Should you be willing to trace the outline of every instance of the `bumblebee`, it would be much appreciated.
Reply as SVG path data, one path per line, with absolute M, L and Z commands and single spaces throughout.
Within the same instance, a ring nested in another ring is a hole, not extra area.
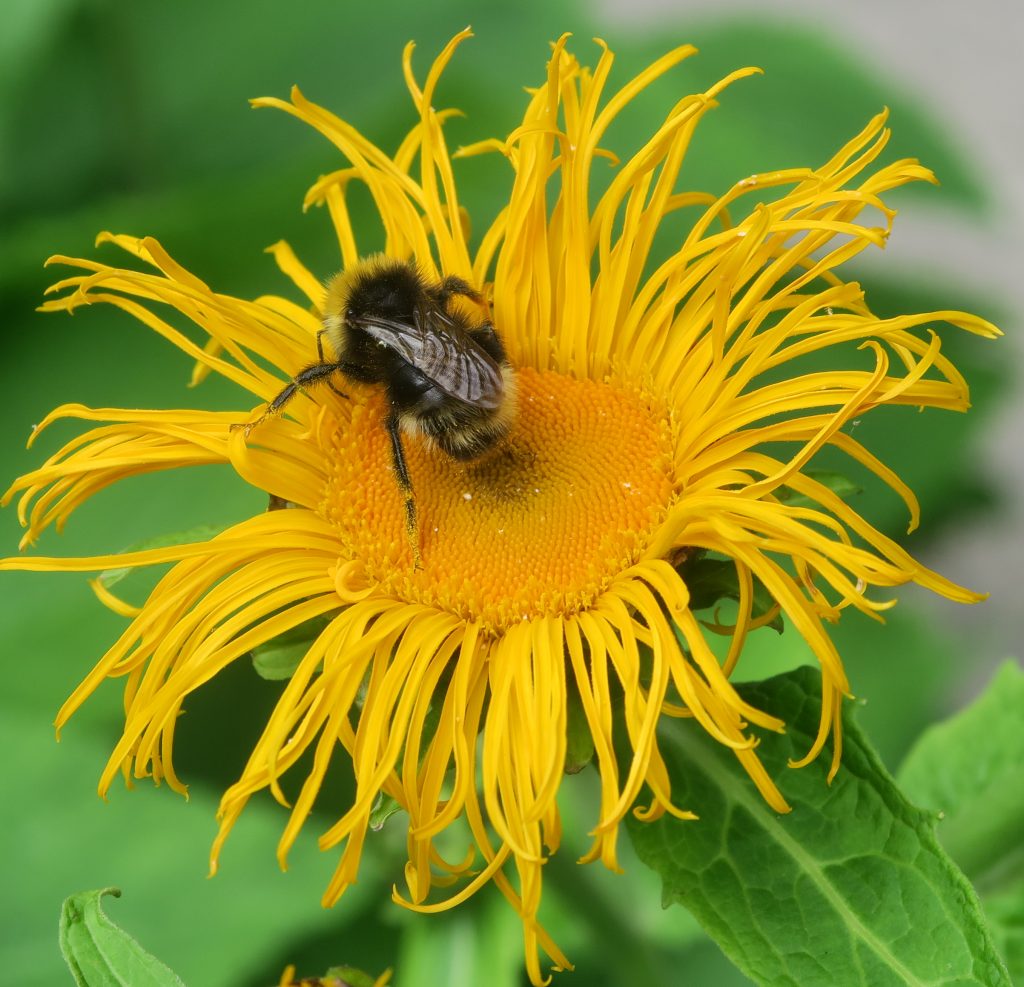
M 451 302 L 460 297 L 481 304 L 480 295 L 463 279 L 450 275 L 433 283 L 409 263 L 382 255 L 367 258 L 333 278 L 327 288 L 323 327 L 317 335 L 318 362 L 304 368 L 269 404 L 263 416 L 243 427 L 247 433 L 267 417 L 280 411 L 302 388 L 331 380 L 338 374 L 355 381 L 384 386 L 390 407 L 383 424 L 390 437 L 395 478 L 405 499 L 406 524 L 417 568 L 420 563 L 415 499 L 403 447 L 403 436 L 419 436 L 451 458 L 461 462 L 475 460 L 496 447 L 509 432 L 515 409 L 515 376 L 494 326 L 488 321 L 475 323 Z M 325 335 L 335 358 L 327 359 L 322 341 Z

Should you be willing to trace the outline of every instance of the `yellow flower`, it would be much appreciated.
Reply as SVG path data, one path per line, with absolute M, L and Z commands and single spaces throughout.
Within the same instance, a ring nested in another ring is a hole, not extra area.
M 362 257 L 345 203 L 350 183 L 364 183 L 381 219 L 387 256 L 414 261 L 428 276 L 457 275 L 486 293 L 518 379 L 518 413 L 506 449 L 478 463 L 457 464 L 411 441 L 407 450 L 420 520 L 422 567 L 415 568 L 391 463 L 381 389 L 345 382 L 346 397 L 320 387 L 248 435 L 229 426 L 250 421 L 315 354 L 325 287 L 283 242 L 272 253 L 305 298 L 235 298 L 215 292 L 149 238 L 101 235 L 141 263 L 143 271 L 61 256 L 51 260 L 83 271 L 55 284 L 47 312 L 106 302 L 145 322 L 197 362 L 196 378 L 215 370 L 255 395 L 257 405 L 235 413 L 58 408 L 42 424 L 69 417 L 101 423 L 14 484 L 27 541 L 123 476 L 200 463 L 229 463 L 241 479 L 293 507 L 257 515 L 206 541 L 89 559 L 8 559 L 4 568 L 81 571 L 174 562 L 142 608 L 135 611 L 98 586 L 104 601 L 132 618 L 128 629 L 62 707 L 57 727 L 109 676 L 125 677 L 126 723 L 99 785 L 104 793 L 119 772 L 183 787 L 171 764 L 176 719 L 193 690 L 261 644 L 315 617 L 330 617 L 286 685 L 240 779 L 224 794 L 212 863 L 249 797 L 266 788 L 287 805 L 279 780 L 310 749 L 313 759 L 279 844 L 282 863 L 313 806 L 329 763 L 343 746 L 353 766 L 357 794 L 319 844 L 344 849 L 323 901 L 330 906 L 355 879 L 372 811 L 383 791 L 409 813 L 407 891 L 394 900 L 423 912 L 451 906 L 492 880 L 523 917 L 530 980 L 542 983 L 539 948 L 561 969 L 568 962 L 537 921 L 544 861 L 561 839 L 557 796 L 565 765 L 567 706 L 578 699 L 594 742 L 602 793 L 588 860 L 616 869 L 616 840 L 624 815 L 695 817 L 674 802 L 654 730 L 661 716 L 690 716 L 735 754 L 770 805 L 786 812 L 786 801 L 758 760 L 750 727 L 782 730 L 785 711 L 754 709 L 729 680 L 748 631 L 771 617 L 753 615 L 753 587 L 758 579 L 819 659 L 823 681 L 822 725 L 804 765 L 832 739 L 833 773 L 840 756 L 839 714 L 848 679 L 825 626 L 849 605 L 874 617 L 892 604 L 869 593 L 913 581 L 963 603 L 978 598 L 915 562 L 805 469 L 818 451 L 834 446 L 877 475 L 905 500 L 914 527 L 919 512 L 912 492 L 843 427 L 886 403 L 966 410 L 967 387 L 928 325 L 943 321 L 984 337 L 998 334 L 988 322 L 954 311 L 879 319 L 835 268 L 868 247 L 884 247 L 894 213 L 879 197 L 894 187 L 933 176 L 913 159 L 876 165 L 889 136 L 882 113 L 824 165 L 742 177 L 722 196 L 676 190 L 680 168 L 697 124 L 729 84 L 756 71 L 748 68 L 674 104 L 649 139 L 596 194 L 591 174 L 606 130 L 629 101 L 695 49 L 674 49 L 608 98 L 612 54 L 603 46 L 594 70 L 583 69 L 559 40 L 520 125 L 506 138 L 464 148 L 455 156 L 494 150 L 506 156 L 513 177 L 507 203 L 471 251 L 442 126 L 454 111 L 434 109 L 439 78 L 466 31 L 447 45 L 420 88 L 406 49 L 403 68 L 418 120 L 393 157 L 295 89 L 290 101 L 259 99 L 312 125 L 338 147 L 346 164 L 313 184 L 305 202 L 328 208 L 346 269 Z M 680 564 L 702 550 L 721 554 L 736 566 L 740 603 L 726 658 L 716 658 L 689 604 Z M 686 236 L 663 260 L 651 248 L 667 215 L 685 209 L 694 217 Z M 465 854 L 443 860 L 435 840 L 460 819 L 470 832 Z M 187 316 L 210 337 L 199 347 L 158 314 L 165 307 Z M 804 357 L 833 349 L 842 369 L 803 371 Z M 616 721 L 623 723 L 632 758 L 620 765 L 612 752 Z M 431 889 L 454 884 L 452 897 L 438 902 Z

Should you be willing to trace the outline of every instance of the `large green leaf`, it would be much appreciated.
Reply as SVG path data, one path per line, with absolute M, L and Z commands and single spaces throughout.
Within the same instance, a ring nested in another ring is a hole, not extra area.
M 855 725 L 846 719 L 843 766 L 832 785 L 826 784 L 827 756 L 796 772 L 786 764 L 804 753 L 816 734 L 820 709 L 820 679 L 815 671 L 804 668 L 742 689 L 746 700 L 785 715 L 787 734 L 765 738 L 758 753 L 792 805 L 793 813 L 779 816 L 765 803 L 731 754 L 691 721 L 667 721 L 659 737 L 670 776 L 674 801 L 701 814 L 698 822 L 682 822 L 666 816 L 651 825 L 630 820 L 629 830 L 641 858 L 663 877 L 665 900 L 685 905 L 739 967 L 759 984 L 795 987 L 976 984 L 991 987 L 1010 984 L 971 887 L 936 842 L 932 816 L 916 809 L 903 797 Z
M 937 831 L 944 846 L 969 875 L 980 881 L 992 869 L 1001 869 L 1009 859 L 1021 854 L 1024 826 L 1024 673 L 1014 662 L 1004 663 L 983 695 L 968 708 L 925 732 L 900 766 L 899 781 L 910 798 L 917 804 L 943 814 Z
M 1021 878 L 1018 865 L 1016 879 L 1004 889 L 983 892 L 982 899 L 985 912 L 991 923 L 996 941 L 1005 960 L 1013 983 L 1018 984 L 1024 983 L 1024 882 Z
M 1012 661 L 999 668 L 985 692 L 965 710 L 926 731 L 908 754 L 899 771 L 899 780 L 910 797 L 918 804 L 939 813 L 938 835 L 944 847 L 974 880 L 1015 982 L 1024 982 L 1024 758 L 1024 671 Z

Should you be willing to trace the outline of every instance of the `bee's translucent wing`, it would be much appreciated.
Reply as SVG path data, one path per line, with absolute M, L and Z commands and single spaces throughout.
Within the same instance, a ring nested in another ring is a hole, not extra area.
M 391 348 L 451 397 L 491 410 L 500 407 L 504 383 L 499 365 L 460 327 L 439 310 L 420 312 L 412 325 L 368 315 L 358 321 L 358 326 L 381 345 Z

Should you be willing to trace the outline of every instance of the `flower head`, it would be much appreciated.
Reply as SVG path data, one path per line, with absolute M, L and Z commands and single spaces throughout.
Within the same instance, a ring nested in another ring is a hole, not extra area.
M 754 585 L 761 582 L 822 665 L 824 714 L 806 764 L 832 739 L 833 772 L 840 757 L 839 712 L 848 677 L 825 627 L 849 605 L 874 617 L 893 603 L 871 592 L 913 581 L 964 603 L 978 598 L 915 562 L 806 468 L 829 445 L 847 454 L 902 496 L 915 526 L 918 512 L 913 493 L 843 427 L 886 403 L 965 410 L 968 390 L 929 326 L 942 321 L 986 337 L 995 327 L 967 314 L 943 311 L 880 320 L 836 268 L 866 248 L 884 246 L 894 212 L 880 198 L 889 189 L 933 175 L 914 160 L 876 164 L 889 136 L 881 113 L 824 165 L 743 177 L 721 196 L 678 190 L 679 172 L 697 124 L 727 86 L 757 70 L 738 70 L 704 93 L 684 96 L 597 195 L 591 176 L 606 131 L 625 105 L 695 49 L 677 48 L 608 96 L 612 55 L 603 45 L 594 70 L 583 69 L 560 39 L 515 131 L 453 155 L 498 151 L 512 167 L 509 199 L 472 251 L 443 130 L 452 110 L 435 110 L 438 80 L 465 32 L 446 46 L 420 87 L 407 48 L 403 65 L 418 121 L 393 156 L 294 89 L 290 101 L 259 99 L 314 126 L 340 150 L 345 164 L 312 185 L 305 202 L 328 207 L 345 270 L 363 256 L 345 204 L 353 181 L 368 187 L 383 226 L 385 255 L 415 263 L 427 278 L 456 275 L 481 292 L 517 375 L 517 413 L 509 438 L 495 455 L 460 464 L 413 440 L 405 445 L 419 516 L 420 566 L 414 564 L 379 388 L 345 381 L 343 396 L 324 386 L 299 396 L 249 435 L 230 426 L 249 422 L 315 354 L 325 300 L 324 284 L 281 242 L 270 249 L 303 298 L 235 298 L 215 292 L 149 238 L 101 235 L 139 262 L 124 270 L 89 260 L 55 257 L 80 272 L 55 284 L 47 312 L 106 302 L 141 320 L 197 361 L 196 378 L 217 371 L 256 396 L 257 408 L 230 413 L 57 408 L 42 425 L 67 416 L 101 423 L 14 484 L 28 543 L 94 493 L 123 476 L 199 463 L 225 463 L 280 505 L 204 541 L 91 559 L 8 559 L 4 567 L 76 570 L 175 563 L 139 610 L 98 591 L 132 622 L 59 712 L 59 727 L 108 676 L 125 677 L 126 725 L 99 784 L 104 792 L 119 772 L 182 787 L 171 760 L 176 719 L 193 690 L 257 646 L 314 618 L 329 618 L 288 681 L 239 780 L 224 794 L 212 863 L 249 797 L 266 788 L 291 811 L 278 851 L 282 862 L 315 803 L 329 762 L 346 749 L 357 792 L 319 843 L 344 849 L 323 900 L 332 905 L 354 879 L 373 810 L 382 791 L 409 813 L 407 887 L 395 900 L 422 911 L 450 906 L 493 880 L 523 917 L 530 979 L 540 984 L 539 947 L 561 968 L 568 963 L 537 921 L 543 863 L 561 839 L 557 795 L 565 767 L 567 707 L 578 700 L 593 739 L 602 792 L 588 859 L 616 868 L 616 838 L 624 815 L 695 817 L 674 801 L 654 730 L 662 716 L 689 716 L 734 752 L 770 805 L 785 812 L 786 800 L 758 761 L 750 726 L 781 731 L 785 711 L 749 706 L 729 682 L 749 630 L 773 617 L 754 613 Z M 735 566 L 739 603 L 725 659 L 717 658 L 692 610 L 681 566 L 701 553 L 717 553 Z M 652 246 L 666 216 L 683 209 L 693 216 L 688 235 L 664 258 Z M 456 860 L 443 860 L 435 841 L 458 819 L 468 824 L 470 846 Z M 280 781 L 308 749 L 314 758 L 297 797 L 289 804 Z M 165 307 L 189 317 L 209 338 L 199 346 L 161 317 Z M 805 369 L 805 358 L 830 352 L 841 369 Z M 632 757 L 620 763 L 612 750 L 622 729 Z M 431 892 L 455 884 L 447 901 Z

